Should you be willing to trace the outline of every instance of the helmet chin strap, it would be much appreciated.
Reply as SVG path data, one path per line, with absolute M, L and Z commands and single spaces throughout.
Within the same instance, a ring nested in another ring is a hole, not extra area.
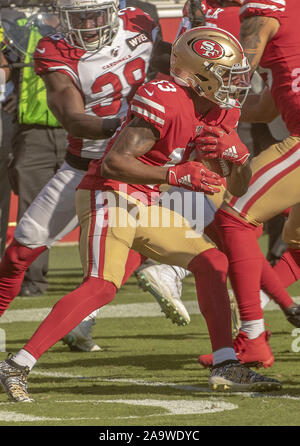
M 90 51 L 98 49 L 99 45 L 99 39 L 98 39 L 93 42 L 84 42 L 84 44 L 87 50 Z
M 174 80 L 178 85 L 186 87 L 190 87 L 190 86 L 187 81 L 184 80 L 178 76 L 177 76 L 172 72 L 170 72 L 171 76 L 175 79 Z

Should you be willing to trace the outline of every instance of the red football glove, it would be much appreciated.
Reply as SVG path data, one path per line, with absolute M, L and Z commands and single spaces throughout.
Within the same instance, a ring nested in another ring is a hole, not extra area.
M 212 159 L 219 158 L 232 162 L 233 164 L 244 165 L 250 155 L 247 148 L 240 139 L 236 131 L 221 125 L 217 127 L 209 126 L 205 126 L 200 136 L 195 139 L 195 148 L 198 150 L 198 154 L 200 158 Z
M 185 163 L 176 165 L 168 169 L 167 178 L 167 183 L 174 186 L 181 187 L 194 191 L 203 192 L 209 195 L 213 195 L 221 190 L 217 187 L 213 187 L 222 185 L 222 181 L 221 177 L 217 174 L 208 170 L 204 165 L 198 162 L 190 161 Z

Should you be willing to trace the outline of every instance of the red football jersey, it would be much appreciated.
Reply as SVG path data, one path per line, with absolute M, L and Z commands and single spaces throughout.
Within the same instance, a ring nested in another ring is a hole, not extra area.
M 268 72 L 266 77 L 273 98 L 278 109 L 289 131 L 292 136 L 300 136 L 300 35 L 298 31 L 300 12 L 300 0 L 263 0 L 259 2 L 254 2 L 250 0 L 246 0 L 240 10 L 241 16 L 241 20 L 248 17 L 257 16 L 269 17 L 277 19 L 280 24 L 280 28 L 276 34 L 267 44 L 262 58 L 260 62 L 260 72 Z
M 239 39 L 240 25 L 239 12 L 240 6 L 231 6 L 221 7 L 217 1 L 213 0 L 204 0 L 201 5 L 204 14 L 206 19 L 206 26 L 217 27 L 225 30 L 229 32 Z M 187 16 L 188 11 L 185 3 L 183 10 L 183 18 L 180 25 L 177 36 L 190 29 L 190 23 Z
M 153 47 L 153 43 L 156 37 L 158 28 L 150 16 L 137 8 L 130 7 L 119 11 L 119 28 L 115 37 L 110 45 L 106 45 L 99 51 L 90 52 L 70 46 L 61 34 L 51 35 L 40 40 L 34 54 L 35 71 L 39 75 L 54 71 L 60 72 L 70 77 L 82 95 L 85 106 L 85 114 L 93 116 L 98 116 L 106 118 L 121 118 L 127 115 L 128 103 L 137 89 L 145 80 Z M 90 159 L 99 159 L 103 154 L 108 143 L 108 139 L 96 140 L 69 137 L 69 152 L 78 157 Z
M 188 161 L 192 156 L 193 146 L 191 142 L 201 131 L 204 124 L 216 126 L 222 123 L 232 128 L 236 128 L 240 114 L 239 109 L 224 110 L 216 106 L 203 116 L 195 111 L 194 104 L 187 88 L 179 86 L 175 82 L 169 80 L 154 80 L 140 87 L 132 100 L 127 118 L 127 122 L 134 116 L 138 116 L 149 123 L 159 131 L 160 138 L 150 151 L 138 159 L 146 164 L 156 166 L 169 166 Z M 134 184 L 126 185 L 118 181 L 107 179 L 101 177 L 101 160 L 91 162 L 87 173 L 79 187 L 85 189 L 99 189 L 104 190 L 108 189 L 121 190 L 130 193 L 140 191 L 145 198 L 145 202 L 152 202 L 159 196 L 159 185 L 140 185 Z M 116 135 L 107 148 L 106 153 L 113 143 Z

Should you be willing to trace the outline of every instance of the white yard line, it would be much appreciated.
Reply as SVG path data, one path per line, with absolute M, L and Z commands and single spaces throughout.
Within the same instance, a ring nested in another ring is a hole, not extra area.
M 138 386 L 149 387 L 170 387 L 179 390 L 194 392 L 211 393 L 213 397 L 218 394 L 208 387 L 189 385 L 182 385 L 170 382 L 152 381 L 128 378 L 105 378 L 97 376 L 85 376 L 62 372 L 47 372 L 36 368 L 29 373 L 32 375 L 43 376 L 51 378 L 79 379 L 98 382 L 130 384 Z M 281 398 L 300 401 L 300 397 L 293 396 L 286 394 L 285 395 L 279 394 L 280 395 L 266 393 L 254 392 L 235 392 L 234 394 L 230 393 L 231 396 L 236 395 L 240 395 L 245 397 L 268 398 Z M 82 400 L 68 400 L 60 402 L 69 402 L 69 401 L 77 403 L 84 401 Z M 91 399 L 86 401 L 96 404 L 98 400 Z
M 100 318 L 107 318 L 152 317 L 156 317 L 160 316 L 165 317 L 161 311 L 159 306 L 155 301 L 150 303 L 145 303 L 119 304 L 107 305 L 102 308 L 98 316 Z M 44 308 L 16 310 L 9 310 L 4 313 L 0 320 L 1 325 L 7 323 L 22 322 L 32 322 L 41 321 L 48 315 L 52 308 L 48 307 L 49 308 Z M 199 309 L 197 301 L 193 300 L 194 301 L 183 301 L 190 315 L 199 314 Z M 270 311 L 279 310 L 279 306 L 271 302 L 265 307 L 264 311 Z M 298 303 L 300 303 L 300 296 L 292 298 Z

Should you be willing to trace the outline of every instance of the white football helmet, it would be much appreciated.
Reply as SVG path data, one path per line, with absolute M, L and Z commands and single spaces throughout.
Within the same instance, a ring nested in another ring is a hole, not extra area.
M 178 37 L 172 46 L 170 65 L 170 73 L 178 84 L 192 88 L 199 96 L 203 96 L 223 108 L 241 108 L 251 87 L 250 82 L 250 66 L 238 40 L 228 32 L 222 29 L 203 26 L 191 29 Z
M 95 51 L 99 50 L 104 46 L 110 44 L 116 35 L 119 25 L 118 9 L 119 4 L 119 0 L 56 0 L 56 5 L 59 15 L 62 29 L 62 33 L 67 41 L 73 46 L 88 51 Z

